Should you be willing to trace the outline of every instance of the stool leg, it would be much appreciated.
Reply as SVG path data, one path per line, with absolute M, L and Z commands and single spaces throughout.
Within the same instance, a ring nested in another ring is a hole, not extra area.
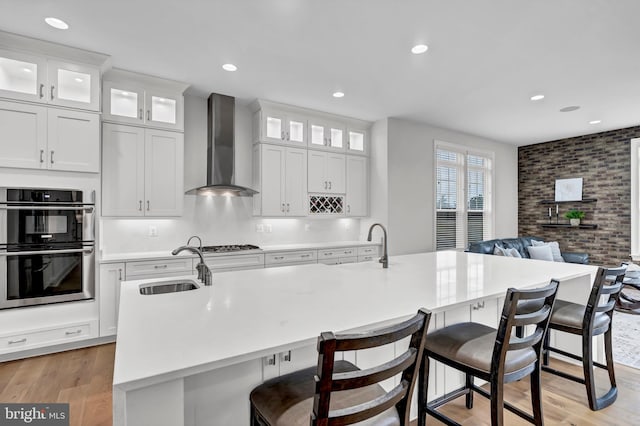
M 429 367 L 429 357 L 425 354 L 423 357 L 419 370 L 418 385 L 418 426 L 426 426 L 426 412 L 428 389 Z
M 467 409 L 469 409 L 473 408 L 473 392 L 472 388 L 474 380 L 473 376 L 469 374 L 465 374 L 465 386 L 467 389 L 467 393 L 465 397 L 465 404 Z
M 604 336 L 605 352 L 607 369 L 610 381 L 611 387 L 616 389 L 616 381 L 615 376 L 613 355 L 612 348 L 612 327 L 610 326 L 608 330 Z
M 503 414 L 504 408 L 504 400 L 503 389 L 504 385 L 502 376 L 498 378 L 494 377 L 491 382 L 491 397 L 490 401 L 491 409 L 491 426 L 504 426 Z
M 592 410 L 596 410 L 596 393 L 594 373 L 593 368 L 592 337 L 590 334 L 583 331 L 582 340 L 582 352 L 583 370 L 587 394 L 589 405 Z
M 531 398 L 532 408 L 534 420 L 536 426 L 543 426 L 543 413 L 541 395 L 541 369 L 540 362 L 536 362 L 536 366 L 530 377 L 530 382 Z
M 550 338 L 550 331 L 551 330 L 547 329 L 544 335 L 542 352 L 543 364 L 543 365 L 548 366 L 549 364 L 549 350 L 548 350 Z

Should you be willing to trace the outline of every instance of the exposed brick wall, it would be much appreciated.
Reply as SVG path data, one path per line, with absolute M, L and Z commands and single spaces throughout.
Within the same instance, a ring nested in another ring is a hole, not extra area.
M 589 253 L 592 265 L 615 266 L 621 261 L 629 259 L 630 251 L 631 220 L 630 199 L 630 139 L 640 137 L 640 126 L 519 147 L 518 151 L 519 185 L 518 210 L 519 236 L 538 236 L 550 241 L 558 241 L 562 251 Z M 583 198 L 597 198 L 596 203 L 559 203 L 560 223 L 568 223 L 563 214 L 571 208 L 582 210 L 587 214 L 582 223 L 597 224 L 597 230 L 564 228 L 541 228 L 541 224 L 548 223 L 548 208 L 552 206 L 553 222 L 555 224 L 555 205 L 539 205 L 540 200 L 553 200 L 555 193 L 555 179 L 583 177 Z

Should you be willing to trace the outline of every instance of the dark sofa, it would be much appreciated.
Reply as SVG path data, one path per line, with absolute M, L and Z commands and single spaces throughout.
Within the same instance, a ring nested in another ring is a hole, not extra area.
M 523 258 L 530 258 L 527 248 L 532 245 L 531 240 L 544 241 L 542 238 L 534 237 L 520 237 L 518 238 L 510 238 L 489 240 L 472 243 L 470 243 L 467 251 L 469 252 L 485 254 L 493 254 L 495 244 L 502 248 L 516 248 Z M 581 264 L 589 264 L 589 257 L 587 253 L 582 253 L 562 252 L 561 254 L 566 262 Z

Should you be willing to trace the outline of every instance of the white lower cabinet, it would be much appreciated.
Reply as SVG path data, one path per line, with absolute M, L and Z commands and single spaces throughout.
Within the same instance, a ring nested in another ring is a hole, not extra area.
M 119 304 L 121 284 L 124 278 L 125 270 L 125 263 L 114 263 L 112 264 L 104 264 L 100 265 L 99 285 L 100 321 L 100 337 L 106 336 L 115 335 L 117 331 L 118 310 Z
M 71 324 L 60 327 L 41 329 L 35 331 L 9 335 L 0 337 L 0 354 L 15 351 L 33 349 L 38 347 L 70 343 L 74 341 L 86 339 L 92 336 L 92 328 L 96 325 L 91 322 L 85 322 L 83 323 Z
M 252 254 L 226 255 L 214 256 L 204 256 L 205 262 L 212 272 L 219 272 L 248 269 L 257 269 L 264 268 L 265 262 L 265 255 L 262 253 L 254 253 Z M 196 264 L 200 261 L 196 258 L 195 262 Z
M 295 251 L 279 252 L 267 253 L 265 256 L 265 267 L 275 267 L 296 265 L 309 264 L 313 264 L 318 262 L 317 256 L 318 252 L 315 250 L 304 250 L 300 251 Z
M 184 145 L 182 133 L 120 125 L 108 123 L 103 123 L 102 191 L 102 216 L 165 217 L 181 216 L 184 194 Z
M 350 263 L 356 263 L 358 260 L 357 254 L 358 250 L 356 247 L 348 247 L 344 248 L 338 248 L 332 249 L 318 250 L 318 263 L 321 263 L 329 265 L 341 264 Z
M 279 352 L 262 358 L 263 370 L 263 381 L 317 365 L 318 355 L 316 344 Z
M 126 267 L 125 276 L 126 280 L 145 279 L 159 277 L 166 277 L 184 275 L 190 275 L 193 271 L 193 258 L 184 256 L 178 256 L 173 259 L 157 260 L 141 261 L 127 262 Z

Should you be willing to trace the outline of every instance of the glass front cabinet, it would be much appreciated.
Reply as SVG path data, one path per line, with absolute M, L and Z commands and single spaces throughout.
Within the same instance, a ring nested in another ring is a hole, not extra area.
M 5 50 L 0 50 L 0 96 L 8 98 L 95 111 L 99 111 L 99 98 L 100 72 L 98 68 L 93 66 L 49 59 L 30 54 Z

